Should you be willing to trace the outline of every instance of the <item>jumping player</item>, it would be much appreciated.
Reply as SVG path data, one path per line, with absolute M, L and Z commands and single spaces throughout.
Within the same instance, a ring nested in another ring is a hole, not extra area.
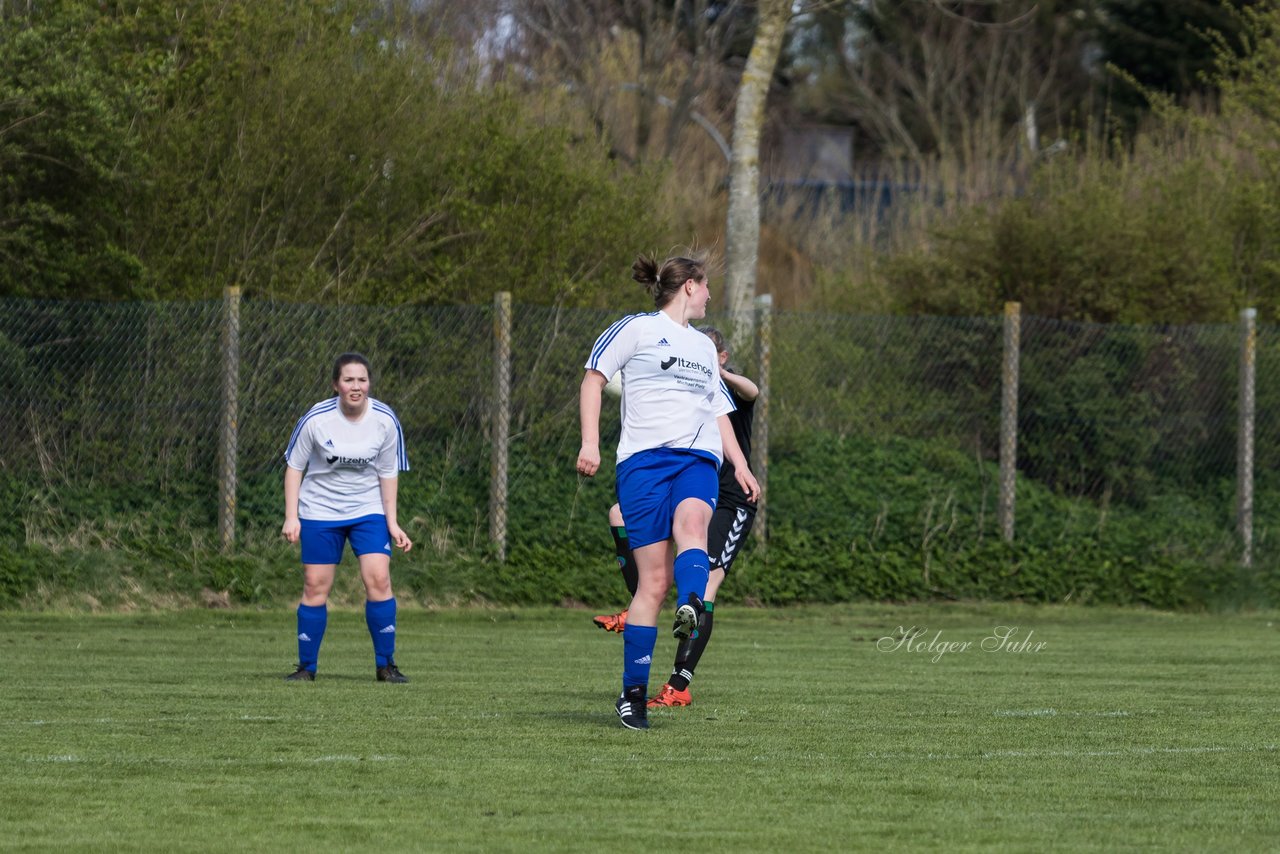
M 389 575 L 392 544 L 408 553 L 413 543 L 397 523 L 398 472 L 409 470 L 401 426 L 390 407 L 370 397 L 370 368 L 367 359 L 356 352 L 339 355 L 333 369 L 334 396 L 313 406 L 296 424 L 285 452 L 287 466 L 284 479 L 285 519 L 281 532 L 289 543 L 301 541 L 304 587 L 297 613 L 299 664 L 286 680 L 311 682 L 315 679 L 320 646 L 327 624 L 327 600 L 347 541 L 358 560 L 366 595 L 365 617 L 374 648 L 376 680 L 393 683 L 409 682 L 394 663 L 396 604 Z
M 637 571 L 638 585 L 623 634 L 624 660 L 621 695 L 614 705 L 624 727 L 647 729 L 647 688 L 658 614 L 673 580 L 677 589 L 677 607 L 673 635 L 682 641 L 692 635 L 703 610 L 702 600 L 708 579 L 707 530 L 718 494 L 717 469 L 726 456 L 735 465 L 737 482 L 752 501 L 758 498 L 759 487 L 747 465 L 728 418 L 734 403 L 718 375 L 716 350 L 710 339 L 688 325 L 704 316 L 710 296 L 705 261 L 681 256 L 661 262 L 641 255 L 633 265 L 633 277 L 653 296 L 657 312 L 622 317 L 598 338 L 587 361 L 580 392 L 581 446 L 576 465 L 580 474 L 593 477 L 600 467 L 599 422 L 602 389 L 615 372 L 623 372 L 622 431 L 617 452 L 617 493 Z
M 716 594 L 753 525 L 757 506 L 738 485 L 733 463 L 727 460 L 720 469 L 718 502 L 712 515 L 708 533 L 708 547 L 710 570 L 704 598 L 704 611 L 693 636 L 679 645 L 672 673 L 657 697 L 648 700 L 648 707 L 691 705 L 692 699 L 688 687 L 711 636 Z M 759 393 L 758 386 L 750 379 L 736 372 L 729 364 L 729 349 L 723 336 L 716 328 L 704 327 L 703 331 L 716 345 L 720 376 L 731 393 L 736 409 L 728 415 L 743 456 L 749 459 L 754 405 Z M 627 548 L 627 535 L 618 505 L 610 509 L 610 525 L 614 535 L 620 565 L 630 588 L 627 566 L 634 562 Z M 593 622 L 608 631 L 622 631 L 628 615 L 627 609 L 617 614 L 597 616 Z

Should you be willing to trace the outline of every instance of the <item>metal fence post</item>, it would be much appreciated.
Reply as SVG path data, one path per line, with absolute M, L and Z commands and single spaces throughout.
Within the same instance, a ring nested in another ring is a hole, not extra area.
M 218 523 L 221 547 L 224 552 L 232 549 L 235 543 L 238 448 L 238 415 L 240 286 L 230 284 L 224 290 L 222 347 L 223 407 L 219 456 L 220 464 L 219 487 L 220 494 Z
M 751 469 L 761 487 L 753 535 L 759 544 L 767 543 L 767 524 L 769 441 L 770 378 L 772 339 L 772 295 L 764 294 L 756 298 L 758 382 L 759 394 L 756 402 L 753 428 Z
M 494 347 L 491 472 L 490 499 L 490 540 L 496 547 L 499 560 L 505 562 L 507 541 L 508 483 L 509 449 L 512 305 L 510 292 L 495 293 L 493 329 Z
M 1017 466 L 1017 433 L 1021 308 L 1019 302 L 1006 302 L 1004 307 L 1002 384 L 999 457 L 1000 479 L 998 519 L 1003 539 L 1007 542 L 1012 542 L 1014 537 Z
M 1239 412 L 1237 471 L 1237 523 L 1242 546 L 1241 565 L 1247 568 L 1253 564 L 1254 445 L 1256 405 L 1255 391 L 1257 334 L 1255 307 L 1241 310 L 1240 319 Z

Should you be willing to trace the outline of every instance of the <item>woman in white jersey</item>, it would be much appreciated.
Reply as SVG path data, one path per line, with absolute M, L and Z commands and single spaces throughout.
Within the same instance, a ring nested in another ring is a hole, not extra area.
M 390 564 L 392 544 L 407 552 L 413 543 L 396 522 L 398 473 L 409 469 L 400 423 L 391 408 L 369 396 L 370 368 L 367 359 L 356 352 L 339 355 L 332 371 L 335 396 L 316 404 L 296 423 L 285 454 L 287 466 L 284 481 L 285 517 L 282 532 L 288 543 L 300 542 L 305 587 L 297 612 L 299 663 L 296 670 L 285 678 L 290 681 L 315 681 L 319 650 L 327 623 L 327 601 L 345 544 L 349 541 L 358 561 L 367 596 L 365 614 L 375 653 L 376 680 L 401 684 L 408 681 L 394 662 L 396 603 L 391 587 Z
M 703 601 L 704 609 L 693 637 L 679 644 L 672 673 L 657 696 L 648 700 L 648 708 L 691 705 L 690 683 L 713 631 L 716 595 L 752 528 L 756 512 L 755 504 L 738 485 L 734 465 L 726 460 L 719 472 L 719 494 L 708 530 L 710 570 Z M 716 346 L 720 376 L 733 396 L 735 409 L 729 416 L 740 449 L 749 459 L 754 408 L 760 392 L 757 384 L 731 367 L 728 344 L 720 330 L 705 326 L 701 330 Z M 634 557 L 631 553 L 620 507 L 616 504 L 609 509 L 609 520 L 622 573 L 633 595 L 635 591 Z M 620 613 L 594 617 L 594 623 L 608 631 L 623 632 L 628 614 L 625 609 Z
M 622 431 L 617 451 L 617 494 L 636 564 L 638 583 L 623 634 L 624 657 L 622 692 L 614 706 L 624 726 L 634 729 L 648 729 L 646 703 L 650 664 L 656 643 L 658 614 L 673 581 L 678 591 L 674 636 L 682 640 L 692 636 L 700 616 L 708 576 L 707 531 L 718 493 L 717 471 L 724 458 L 734 463 L 737 481 L 752 501 L 759 499 L 759 487 L 743 457 L 727 415 L 733 408 L 732 398 L 719 376 L 715 344 L 688 323 L 703 317 L 710 297 L 704 260 L 678 257 L 659 263 L 643 255 L 633 264 L 633 276 L 654 298 L 657 311 L 623 317 L 598 337 L 587 361 L 580 392 L 581 447 L 576 464 L 579 473 L 591 477 L 600 469 L 599 422 L 602 389 L 617 371 L 623 372 Z

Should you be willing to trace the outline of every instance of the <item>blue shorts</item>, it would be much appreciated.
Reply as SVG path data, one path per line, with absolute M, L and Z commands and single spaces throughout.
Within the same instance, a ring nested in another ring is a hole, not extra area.
M 631 549 L 671 539 L 674 511 L 683 499 L 696 498 L 703 500 L 714 510 L 718 496 L 718 479 L 717 462 L 714 457 L 700 452 L 679 449 L 659 448 L 640 452 L 625 459 L 616 469 L 618 498 Z
M 356 519 L 338 521 L 301 519 L 301 563 L 317 565 L 338 564 L 341 560 L 345 543 L 349 540 L 353 553 L 357 556 L 373 553 L 391 555 L 390 537 L 385 514 L 370 514 Z

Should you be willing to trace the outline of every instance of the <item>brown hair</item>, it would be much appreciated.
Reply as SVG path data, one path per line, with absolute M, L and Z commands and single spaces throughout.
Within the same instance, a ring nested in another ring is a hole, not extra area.
M 723 335 L 716 327 L 709 326 L 698 329 L 704 334 L 708 336 L 712 341 L 716 348 L 717 353 L 723 352 L 727 352 L 728 348 L 727 343 Z
M 701 281 L 705 280 L 707 275 L 707 261 L 702 258 L 678 257 L 668 258 L 659 265 L 654 257 L 639 255 L 632 268 L 632 278 L 644 286 L 647 292 L 653 296 L 656 307 L 660 309 L 670 302 L 683 284 L 690 279 Z
M 359 364 L 364 367 L 372 380 L 372 371 L 369 362 L 362 354 L 354 352 L 347 352 L 338 356 L 334 364 L 333 371 L 333 382 L 337 382 L 341 375 L 341 369 L 348 364 Z
M 728 344 L 722 332 L 716 328 L 711 326 L 699 327 L 699 331 L 706 335 L 711 340 L 715 347 L 717 354 L 729 352 Z M 725 368 L 733 373 L 737 373 L 736 369 L 726 359 Z

